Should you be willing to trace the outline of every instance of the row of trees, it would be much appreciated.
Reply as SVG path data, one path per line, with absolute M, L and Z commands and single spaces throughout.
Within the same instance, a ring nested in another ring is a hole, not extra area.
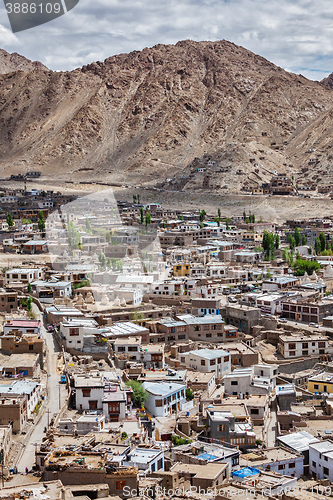
M 106 256 L 102 253 L 100 253 L 98 257 L 100 265 L 101 270 L 104 271 L 108 268 L 109 269 L 113 268 L 111 269 L 114 271 L 119 271 L 123 269 L 123 260 L 114 258 L 110 259 L 110 257 L 106 259 Z
M 245 210 L 243 212 L 243 219 L 245 223 L 255 223 L 255 214 L 252 214 L 250 210 L 248 217 Z
M 151 216 L 147 209 L 146 212 L 145 212 L 143 207 L 140 207 L 140 223 L 143 224 L 145 223 L 146 228 L 148 229 L 148 226 L 151 222 Z

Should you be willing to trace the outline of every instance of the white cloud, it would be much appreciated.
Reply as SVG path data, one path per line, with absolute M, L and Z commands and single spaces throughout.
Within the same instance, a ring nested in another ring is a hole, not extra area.
M 284 67 L 313 79 L 321 79 L 333 70 L 333 48 L 332 35 L 333 5 L 330 0 L 319 0 L 315 2 L 306 0 L 274 0 L 270 2 L 263 0 L 160 0 L 80 0 L 79 4 L 67 14 L 50 23 L 14 35 L 10 32 L 4 8 L 0 8 L 4 26 L 0 32 L 0 45 L 10 52 L 19 50 L 25 56 L 42 62 L 52 69 L 69 70 L 98 59 L 102 60 L 114 54 L 136 50 L 159 43 L 175 43 L 180 40 L 191 38 L 195 40 L 210 40 L 227 39 L 265 57 L 279 66 Z

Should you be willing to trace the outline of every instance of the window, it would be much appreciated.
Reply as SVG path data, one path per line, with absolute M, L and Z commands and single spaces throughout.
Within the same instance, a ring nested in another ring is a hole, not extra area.
M 324 461 L 328 461 L 328 457 L 326 456 L 324 456 Z
M 34 348 L 34 345 L 33 344 L 29 344 L 29 349 L 31 352 Z
M 302 349 L 307 349 L 308 347 L 308 342 L 303 342 L 302 345 Z
M 155 407 L 162 407 L 163 405 L 163 400 L 156 400 L 155 403 Z
M 116 490 L 123 490 L 126 484 L 126 481 L 116 481 Z
M 70 336 L 78 336 L 79 334 L 79 329 L 77 328 L 70 328 L 69 331 Z
M 224 432 L 225 430 L 225 425 L 223 424 L 219 425 L 218 426 L 218 431 L 220 432 Z
M 295 462 L 293 462 L 289 464 L 289 469 L 294 468 L 295 468 Z
M 224 357 L 224 362 L 227 363 L 229 362 L 229 357 L 227 356 Z
M 215 364 L 215 359 L 211 359 L 213 360 L 210 360 L 210 366 L 216 365 Z
M 220 364 L 221 364 L 221 358 L 218 358 L 217 363 Z
M 117 350 L 119 351 L 117 352 L 125 352 L 125 347 L 123 346 L 118 346 Z
M 283 464 L 279 464 L 278 466 L 278 470 L 284 470 L 285 469 L 285 465 Z
M 312 461 L 312 465 L 315 469 L 316 467 L 316 462 L 314 461 Z
M 82 396 L 85 397 L 90 397 L 91 391 L 91 389 L 82 389 Z
M 237 386 L 238 385 L 238 381 L 231 381 L 231 385 L 233 386 Z
M 211 338 L 212 336 L 212 334 L 211 333 L 207 333 L 206 336 L 206 338 Z
M 314 384 L 314 388 L 315 390 L 319 390 L 319 385 L 318 384 Z
M 323 474 L 325 475 L 329 475 L 329 469 L 325 467 L 323 467 Z
M 302 352 L 302 356 L 307 356 L 308 354 L 308 350 L 303 350 Z
M 291 356 L 295 356 L 295 351 L 290 351 L 289 354 Z
M 251 411 L 251 415 L 258 415 L 259 413 L 259 409 L 257 408 L 252 408 Z
M 289 346 L 289 350 L 295 350 L 296 348 L 296 344 L 294 343 L 289 343 L 288 346 Z
M 201 366 L 205 366 L 205 360 L 201 360 Z
M 163 460 L 164 459 L 160 458 L 157 463 L 157 469 L 159 470 L 163 468 Z

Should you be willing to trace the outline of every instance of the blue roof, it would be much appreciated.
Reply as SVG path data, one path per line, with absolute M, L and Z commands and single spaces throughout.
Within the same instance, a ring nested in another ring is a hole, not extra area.
M 253 467 L 245 467 L 241 469 L 232 473 L 233 478 L 234 476 L 242 478 L 244 478 L 256 475 L 260 473 L 260 470 Z

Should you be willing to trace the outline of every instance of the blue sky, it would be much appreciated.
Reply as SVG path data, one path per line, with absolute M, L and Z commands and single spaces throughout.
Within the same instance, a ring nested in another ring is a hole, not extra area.
M 309 1 L 303 0 L 168 0 L 80 0 L 79 4 L 67 14 L 47 24 L 14 35 L 11 31 L 3 3 L 0 7 L 0 47 L 10 52 L 17 52 L 33 60 L 39 60 L 52 70 L 70 70 L 96 60 L 103 60 L 111 55 L 138 50 L 160 43 L 171 44 L 183 39 L 204 40 L 213 40 L 226 39 L 261 55 L 286 70 L 301 74 L 313 80 L 320 80 L 333 71 L 333 2 L 326 0 Z

